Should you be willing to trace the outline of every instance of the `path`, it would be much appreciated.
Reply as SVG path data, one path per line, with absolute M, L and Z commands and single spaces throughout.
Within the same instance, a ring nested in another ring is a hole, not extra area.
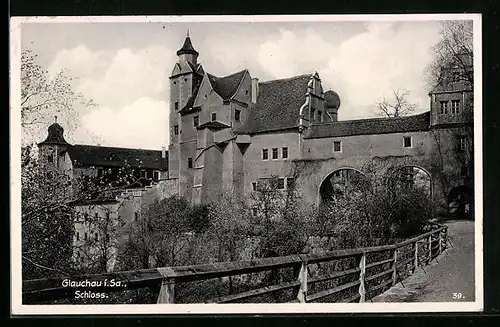
M 387 291 L 372 299 L 373 302 L 440 302 L 459 301 L 472 302 L 475 300 L 474 235 L 474 221 L 451 221 L 446 223 L 448 226 L 448 236 L 451 243 L 443 254 L 437 257 L 430 265 L 418 268 L 414 274 L 403 281 L 404 286 L 399 283 Z

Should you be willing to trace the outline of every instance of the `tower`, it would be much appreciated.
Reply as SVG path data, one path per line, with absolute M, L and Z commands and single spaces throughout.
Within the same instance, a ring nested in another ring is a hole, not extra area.
M 169 133 L 170 137 L 169 154 L 169 178 L 179 178 L 180 150 L 180 143 L 182 128 L 180 111 L 186 107 L 191 106 L 190 102 L 194 101 L 195 92 L 203 77 L 204 72 L 202 66 L 197 61 L 199 53 L 193 47 L 188 31 L 182 47 L 177 52 L 178 60 L 173 69 L 169 78 L 170 90 L 170 97 L 169 102 L 170 106 L 169 123 Z
M 64 130 L 62 126 L 57 123 L 57 115 L 53 124 L 48 127 L 48 135 L 46 139 L 38 144 L 39 154 L 38 153 L 40 168 L 46 171 L 61 172 L 65 167 L 68 146 L 72 146 L 64 139 Z

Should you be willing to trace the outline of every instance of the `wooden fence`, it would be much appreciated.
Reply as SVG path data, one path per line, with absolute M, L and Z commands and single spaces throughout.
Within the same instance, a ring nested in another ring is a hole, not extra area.
M 95 293 L 101 292 L 105 294 L 145 288 L 156 289 L 157 303 L 179 303 L 177 290 L 181 290 L 186 283 L 199 282 L 213 283 L 214 279 L 220 281 L 225 278 L 230 282 L 238 276 L 259 273 L 269 273 L 274 277 L 270 279 L 273 283 L 233 293 L 211 296 L 202 288 L 202 298 L 182 303 L 204 302 L 209 303 L 235 303 L 248 301 L 277 292 L 289 291 L 291 295 L 290 299 L 277 302 L 365 302 L 403 280 L 420 266 L 428 264 L 447 247 L 447 227 L 438 225 L 432 230 L 416 237 L 393 245 L 335 251 L 313 254 L 266 258 L 250 261 L 228 262 L 201 265 L 165 267 L 152 269 L 109 273 L 97 275 L 77 276 L 69 278 L 54 278 L 23 281 L 23 304 L 52 303 L 57 300 L 74 298 L 76 291 L 90 290 Z M 289 268 L 291 279 L 287 280 L 277 278 L 276 271 Z M 81 285 L 73 284 L 80 281 Z M 117 287 L 116 282 L 122 284 Z M 271 302 L 268 297 L 265 301 Z

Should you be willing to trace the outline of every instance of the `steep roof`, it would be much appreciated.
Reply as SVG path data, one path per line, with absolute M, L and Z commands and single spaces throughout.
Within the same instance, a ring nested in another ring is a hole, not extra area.
M 210 121 L 208 122 L 207 122 L 198 126 L 197 125 L 197 129 L 203 129 L 207 128 L 213 130 L 228 128 L 230 127 L 230 126 L 224 123 L 217 121 Z
M 307 84 L 310 78 L 310 73 L 289 78 L 269 81 L 259 83 L 258 89 L 258 97 L 255 105 L 251 106 L 249 115 L 242 126 L 235 131 L 240 134 L 249 134 L 281 130 L 298 127 L 299 110 L 305 101 L 307 89 Z
M 243 70 L 236 73 L 223 77 L 218 77 L 211 74 L 207 73 L 209 80 L 215 92 L 220 95 L 223 100 L 228 100 L 236 93 L 241 82 L 247 70 Z
M 168 170 L 168 151 L 165 159 L 162 158 L 162 151 L 152 150 L 109 147 L 86 145 L 80 145 L 76 144 L 68 147 L 68 152 L 71 159 L 78 166 L 85 166 L 122 167 L 128 164 L 129 166 L 134 167 L 150 169 L 164 170 Z
M 191 40 L 189 36 L 187 36 L 182 47 L 182 48 L 177 51 L 177 55 L 186 54 L 193 54 L 197 55 L 199 54 L 194 48 L 191 42 Z
M 339 137 L 346 136 L 378 134 L 397 133 L 424 131 L 430 129 L 430 112 L 426 112 L 421 114 L 394 118 L 382 118 L 366 119 L 339 121 L 331 123 L 316 124 L 309 127 L 304 136 L 304 138 L 316 138 Z

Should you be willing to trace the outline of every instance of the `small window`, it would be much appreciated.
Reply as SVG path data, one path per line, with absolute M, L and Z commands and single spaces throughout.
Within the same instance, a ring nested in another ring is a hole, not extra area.
M 323 118 L 322 111 L 318 111 L 318 120 L 319 122 L 323 122 Z
M 204 96 L 205 100 L 208 96 L 206 93 Z
M 333 144 L 333 152 L 340 152 L 342 151 L 341 146 L 341 141 L 334 141 Z
M 175 102 L 174 105 L 174 109 L 177 110 L 179 109 L 179 102 Z
M 447 114 L 448 112 L 448 101 L 440 101 L 440 113 L 443 114 Z
M 262 160 L 268 160 L 268 149 L 262 149 Z
M 240 115 L 241 111 L 236 109 L 235 112 L 235 121 L 238 121 L 239 123 L 240 119 Z
M 404 147 L 407 148 L 411 148 L 412 146 L 412 141 L 411 137 L 404 137 Z
M 460 112 L 460 101 L 458 100 L 452 100 L 451 103 L 451 112 L 452 114 L 456 114 Z
M 278 159 L 278 148 L 273 148 L 272 151 L 272 159 Z
M 216 113 L 212 113 L 211 116 L 211 121 L 216 121 L 217 119 Z
M 54 162 L 54 158 L 52 154 L 49 154 L 47 157 L 47 161 L 48 163 L 52 163 Z
M 189 80 L 186 78 L 184 78 L 184 82 L 187 82 Z
M 257 191 L 257 182 L 253 181 L 255 182 L 252 182 L 252 189 L 253 191 Z
M 274 183 L 273 187 L 277 189 L 285 189 L 285 179 L 283 178 L 279 178 L 274 180 L 273 181 L 273 185 Z
M 196 127 L 199 125 L 199 116 L 194 116 L 193 119 L 193 126 Z
M 245 95 L 248 95 L 249 93 L 249 91 L 247 90 L 245 90 Z
M 459 145 L 459 150 L 462 151 L 466 151 L 467 149 L 467 138 L 464 136 L 460 136 L 458 137 Z
M 289 178 L 286 179 L 287 187 L 287 189 L 290 189 L 294 187 L 296 185 L 294 184 L 295 182 L 294 178 L 289 177 Z
M 160 179 L 160 171 L 154 171 L 153 174 L 153 178 L 156 182 L 157 181 Z
M 175 80 L 173 83 L 173 85 L 176 85 L 177 84 Z
M 193 168 L 193 160 L 190 156 L 188 159 L 188 168 Z
M 288 149 L 287 147 L 283 147 L 282 150 L 282 157 L 283 159 L 287 159 L 288 157 Z
M 174 135 L 178 135 L 179 133 L 179 126 L 178 125 L 174 125 Z
M 135 212 L 134 215 L 134 219 L 132 220 L 137 221 L 139 217 L 139 216 L 138 212 Z

